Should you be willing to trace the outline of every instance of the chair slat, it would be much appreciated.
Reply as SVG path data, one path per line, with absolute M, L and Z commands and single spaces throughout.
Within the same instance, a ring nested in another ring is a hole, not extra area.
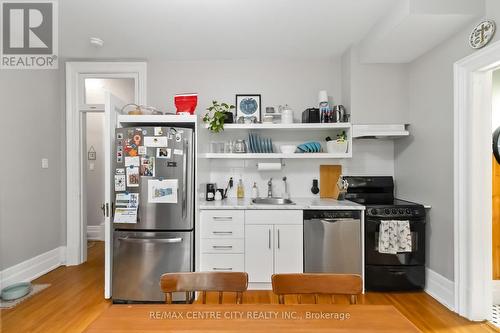
M 207 295 L 206 291 L 202 291 L 202 304 L 206 304 L 206 295 Z

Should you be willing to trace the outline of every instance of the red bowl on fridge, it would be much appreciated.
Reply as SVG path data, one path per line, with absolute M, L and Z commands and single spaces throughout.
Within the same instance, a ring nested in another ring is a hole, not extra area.
M 174 101 L 176 108 L 176 113 L 179 114 L 189 114 L 191 115 L 195 113 L 195 111 L 197 104 L 198 98 L 197 94 L 178 94 L 180 95 L 175 95 L 174 100 Z

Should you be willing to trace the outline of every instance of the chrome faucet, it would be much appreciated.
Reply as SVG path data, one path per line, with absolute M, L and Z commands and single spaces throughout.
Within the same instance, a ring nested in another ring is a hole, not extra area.
M 268 186 L 268 198 L 271 198 L 272 196 L 272 179 L 271 177 L 267 184 Z

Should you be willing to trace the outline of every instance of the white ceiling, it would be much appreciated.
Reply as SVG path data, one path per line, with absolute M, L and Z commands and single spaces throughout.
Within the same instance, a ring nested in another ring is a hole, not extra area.
M 89 57 L 108 58 L 130 58 L 199 60 L 204 59 L 292 58 L 324 58 L 341 54 L 352 44 L 359 42 L 369 31 L 399 0 L 104 0 L 60 0 L 60 53 L 62 57 L 81 58 Z M 89 37 L 101 37 L 105 43 L 103 49 L 96 49 L 89 45 Z

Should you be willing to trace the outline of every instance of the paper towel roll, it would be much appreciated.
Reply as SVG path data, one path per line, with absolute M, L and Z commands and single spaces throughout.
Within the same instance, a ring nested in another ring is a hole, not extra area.
M 282 166 L 282 164 L 280 163 L 258 163 L 257 166 L 257 170 L 260 171 L 266 171 L 281 170 Z

